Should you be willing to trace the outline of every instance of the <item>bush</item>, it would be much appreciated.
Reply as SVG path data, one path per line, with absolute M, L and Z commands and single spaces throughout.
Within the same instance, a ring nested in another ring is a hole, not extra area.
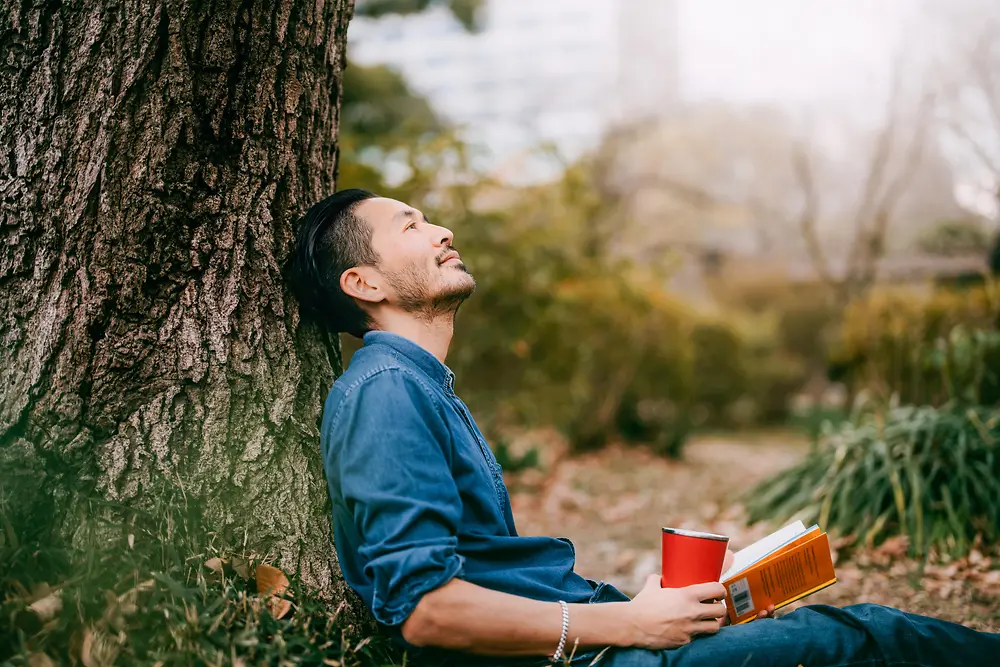
M 842 379 L 856 392 L 865 390 L 884 400 L 896 395 L 901 403 L 939 405 L 957 396 L 972 403 L 992 404 L 1000 399 L 1000 328 L 1000 296 L 995 285 L 988 284 L 971 290 L 938 290 L 928 295 L 912 290 L 880 290 L 848 306 L 845 316 L 839 347 L 830 359 L 835 378 Z
M 184 490 L 163 483 L 150 512 L 96 500 L 88 502 L 71 544 L 37 527 L 45 519 L 11 511 L 14 476 L 6 465 L 0 472 L 0 526 L 5 537 L 0 542 L 0 561 L 4 569 L 0 582 L 5 595 L 0 610 L 0 665 L 82 664 L 88 665 L 213 664 L 298 665 L 338 664 L 347 667 L 368 667 L 396 664 L 401 656 L 384 637 L 363 638 L 357 628 L 347 628 L 336 609 L 308 595 L 293 577 L 290 584 L 293 613 L 280 619 L 271 614 L 267 600 L 257 594 L 254 572 L 262 559 L 221 546 Z M 216 570 L 205 566 L 216 556 Z
M 959 219 L 943 221 L 925 231 L 920 237 L 918 241 L 919 248 L 926 253 L 945 256 L 954 255 L 987 253 L 990 243 L 990 238 L 983 224 L 975 220 Z
M 955 402 L 943 408 L 921 407 L 895 407 L 886 412 L 863 413 L 836 428 L 830 427 L 803 462 L 758 486 L 746 498 L 750 522 L 789 516 L 820 524 L 824 529 L 855 537 L 856 541 L 871 546 L 894 534 L 908 534 L 912 550 L 920 556 L 932 549 L 957 557 L 966 554 L 978 536 L 989 542 L 1000 542 L 1000 410 L 984 407 L 964 407 Z

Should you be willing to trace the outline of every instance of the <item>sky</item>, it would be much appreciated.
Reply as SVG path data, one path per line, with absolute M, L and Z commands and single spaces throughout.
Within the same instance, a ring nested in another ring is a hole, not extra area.
M 892 65 L 907 33 L 903 26 L 912 21 L 915 1 L 897 0 L 681 0 L 680 9 L 681 86 L 685 99 L 718 98 L 741 102 L 768 102 L 791 106 L 831 104 L 861 108 L 887 96 Z

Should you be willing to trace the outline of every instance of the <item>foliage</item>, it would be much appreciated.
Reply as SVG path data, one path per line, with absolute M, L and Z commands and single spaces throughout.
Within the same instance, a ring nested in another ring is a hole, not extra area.
M 843 379 L 856 391 L 864 390 L 884 400 L 896 395 L 902 403 L 924 404 L 940 404 L 956 397 L 974 403 L 992 404 L 1000 400 L 1000 297 L 995 283 L 969 290 L 938 290 L 928 295 L 909 290 L 878 290 L 865 299 L 850 304 L 846 312 L 839 346 L 832 356 L 832 366 L 838 379 Z
M 11 501 L 17 493 L 28 492 L 26 475 L 14 475 L 5 467 L 0 489 L 0 520 L 5 530 L 0 549 L 0 562 L 5 566 L 0 580 L 5 596 L 0 613 L 0 663 L 18 665 L 64 663 L 94 665 L 185 664 L 340 665 L 356 667 L 397 664 L 400 657 L 384 638 L 361 639 L 358 630 L 345 625 L 336 610 L 313 598 L 292 577 L 289 598 L 294 601 L 293 614 L 281 619 L 273 616 L 267 599 L 257 594 L 254 572 L 262 557 L 239 553 L 239 544 L 227 549 L 203 522 L 201 511 L 183 489 L 162 480 L 150 495 L 154 505 L 147 511 L 95 499 L 88 502 L 72 540 L 38 527 L 48 525 L 47 515 L 11 514 Z M 230 566 L 221 569 L 220 555 Z
M 390 150 L 406 143 L 410 138 L 441 130 L 443 126 L 427 99 L 413 92 L 399 72 L 386 66 L 365 66 L 349 63 L 344 72 L 340 130 L 341 134 L 340 149 L 349 151 L 375 147 Z
M 985 253 L 989 247 L 990 239 L 984 227 L 980 222 L 972 220 L 946 220 L 928 229 L 920 238 L 918 242 L 920 249 L 930 254 L 939 255 L 953 255 L 973 253 Z
M 795 516 L 818 523 L 825 529 L 852 536 L 859 542 L 870 546 L 893 534 L 906 534 L 916 555 L 926 555 L 931 548 L 954 557 L 966 554 L 978 536 L 989 543 L 1000 541 L 1000 411 L 994 408 L 971 407 L 955 402 L 941 408 L 906 406 L 857 414 L 852 421 L 827 429 L 805 461 L 756 487 L 746 498 L 750 522 Z
M 447 0 L 447 3 L 440 0 L 359 0 L 355 12 L 359 16 L 366 16 L 377 18 L 391 14 L 408 15 L 425 11 L 435 4 L 447 4 L 448 8 L 452 14 L 463 26 L 467 30 L 472 31 L 476 29 L 478 13 L 482 5 L 482 0 Z

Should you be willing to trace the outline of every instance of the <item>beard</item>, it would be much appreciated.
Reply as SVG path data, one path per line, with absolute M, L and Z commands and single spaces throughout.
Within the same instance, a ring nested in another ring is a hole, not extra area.
M 465 300 L 473 294 L 476 286 L 475 280 L 464 265 L 448 266 L 438 265 L 436 271 L 429 270 L 425 265 L 413 264 L 397 271 L 382 271 L 384 277 L 397 295 L 396 305 L 405 312 L 411 313 L 429 321 L 445 315 L 454 315 Z

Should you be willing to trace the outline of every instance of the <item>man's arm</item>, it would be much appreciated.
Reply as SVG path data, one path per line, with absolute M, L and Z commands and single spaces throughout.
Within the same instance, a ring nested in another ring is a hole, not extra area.
M 424 595 L 402 626 L 403 637 L 410 643 L 419 646 L 432 646 L 485 655 L 546 655 L 554 652 L 561 636 L 562 620 L 560 604 L 537 601 L 491 590 L 457 579 L 453 579 L 446 584 Z M 630 646 L 654 649 L 672 648 L 690 642 L 694 635 L 717 633 L 725 608 L 718 600 L 724 596 L 723 586 L 715 582 L 679 589 L 660 589 L 659 576 L 651 575 L 642 591 L 630 602 L 617 602 L 569 605 L 569 629 L 565 651 L 568 656 L 576 643 L 579 650 L 609 646 Z

